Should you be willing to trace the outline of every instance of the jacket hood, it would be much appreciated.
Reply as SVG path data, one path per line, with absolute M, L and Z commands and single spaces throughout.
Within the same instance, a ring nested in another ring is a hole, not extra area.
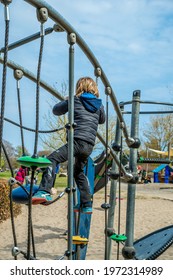
M 84 92 L 80 97 L 80 99 L 82 103 L 86 110 L 90 111 L 90 112 L 94 113 L 101 107 L 102 103 L 101 99 L 97 98 L 94 94 L 88 92 Z

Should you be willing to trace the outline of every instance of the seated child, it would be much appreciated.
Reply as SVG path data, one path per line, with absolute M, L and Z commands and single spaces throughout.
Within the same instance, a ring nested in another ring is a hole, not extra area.
M 17 172 L 15 178 L 15 179 L 21 183 L 22 184 L 23 184 L 25 179 L 26 173 L 26 167 L 22 166 L 21 166 Z

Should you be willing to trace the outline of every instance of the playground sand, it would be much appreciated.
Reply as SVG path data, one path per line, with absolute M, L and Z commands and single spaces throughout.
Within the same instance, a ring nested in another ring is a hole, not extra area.
M 46 207 L 40 206 L 42 205 L 33 206 L 33 223 L 35 240 L 36 254 L 38 259 L 46 259 L 53 260 L 58 259 L 63 255 L 67 248 L 66 234 L 67 226 L 67 195 L 64 195 L 58 202 Z M 137 185 L 136 191 L 135 210 L 135 221 L 134 238 L 136 240 L 154 231 L 167 226 L 172 225 L 173 219 L 173 192 L 172 185 L 168 184 L 150 184 L 142 185 Z M 104 244 L 105 240 L 104 233 L 104 210 L 100 207 L 103 202 L 104 204 L 104 191 L 101 191 L 94 196 L 92 223 L 86 260 L 104 260 Z M 10 219 L 0 224 L 0 260 L 13 260 L 11 253 L 11 249 L 13 246 L 13 240 Z M 15 220 L 16 233 L 18 246 L 21 250 L 26 251 L 27 229 L 27 208 L 24 204 L 22 207 L 22 213 Z M 121 189 L 121 198 L 120 202 L 121 216 L 121 234 L 125 233 L 126 214 L 127 194 L 127 184 L 122 184 Z M 171 245 L 163 254 L 159 256 L 158 260 L 173 260 L 173 245 Z M 112 242 L 112 254 L 111 259 L 117 259 L 117 242 Z M 118 221 L 118 206 L 119 200 L 117 199 L 117 204 L 115 216 L 115 223 L 114 227 L 117 231 Z M 123 259 L 121 252 L 122 244 L 120 244 L 120 249 L 119 260 Z M 23 259 L 22 255 L 18 255 L 18 259 Z

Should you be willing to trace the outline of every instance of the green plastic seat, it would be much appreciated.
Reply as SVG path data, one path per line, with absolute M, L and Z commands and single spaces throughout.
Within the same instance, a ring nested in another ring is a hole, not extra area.
M 143 163 L 144 159 L 141 155 L 138 160 L 139 163 Z
M 40 167 L 44 168 L 48 166 L 52 165 L 52 162 L 46 158 L 44 157 L 37 157 L 27 156 L 23 156 L 19 158 L 18 157 L 17 162 L 18 162 L 22 165 L 26 167 Z
M 115 233 L 116 234 L 111 235 L 110 238 L 115 241 L 119 242 L 123 242 L 127 240 L 127 237 L 126 236 L 122 234 L 123 235 L 119 235 Z

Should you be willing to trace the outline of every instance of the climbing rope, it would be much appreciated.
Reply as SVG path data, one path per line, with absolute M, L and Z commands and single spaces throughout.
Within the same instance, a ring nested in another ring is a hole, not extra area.
M 13 170 L 7 153 L 4 145 L 3 144 L 3 133 L 4 115 L 5 107 L 6 87 L 7 67 L 8 51 L 9 31 L 9 24 L 10 20 L 9 15 L 9 9 L 8 5 L 12 2 L 10 1 L 0 1 L 4 4 L 5 14 L 5 34 L 4 53 L 3 66 L 2 85 L 1 105 L 0 130 L 0 165 L 1 167 L 2 148 L 7 160 L 11 173 L 12 177 L 13 175 Z M 10 187 L 10 209 L 11 221 L 13 237 L 14 241 L 14 245 L 17 246 L 17 241 L 16 237 L 14 219 L 13 206 L 11 194 L 12 192 L 11 185 Z M 17 259 L 16 255 L 13 259 Z
M 43 53 L 44 41 L 44 23 L 47 21 L 48 17 L 48 12 L 46 8 L 37 9 L 37 17 L 40 22 L 41 22 L 40 39 L 40 46 L 38 64 L 37 71 L 37 75 L 36 94 L 36 117 L 35 140 L 33 158 L 37 158 L 38 135 L 39 123 L 39 107 L 40 87 L 40 82 L 41 66 Z M 32 234 L 32 239 L 33 249 L 35 248 L 34 243 L 33 231 L 32 222 L 32 201 L 33 185 L 35 174 L 35 173 L 37 166 L 32 166 L 31 169 L 31 178 L 30 191 L 28 203 L 28 229 L 27 248 L 27 257 L 28 261 L 30 259 L 31 243 L 31 236 Z M 34 255 L 35 254 L 35 250 L 33 250 Z
M 36 126 L 35 139 L 34 152 L 33 156 L 37 156 L 38 137 L 39 121 L 39 105 L 40 89 L 40 81 L 41 65 L 43 52 L 44 40 L 44 36 L 45 35 L 41 34 L 41 39 L 40 48 L 39 57 L 37 73 L 37 78 L 36 95 Z
M 16 233 L 14 219 L 13 205 L 12 198 L 12 185 L 9 184 L 10 188 L 10 208 L 11 224 L 12 228 L 13 240 L 15 248 L 17 246 L 17 242 Z M 4 145 L 2 141 L 2 147 L 3 151 L 8 163 L 8 165 L 10 169 L 11 174 L 12 178 L 14 176 L 13 169 L 11 165 L 11 163 L 7 153 Z M 14 256 L 15 261 L 17 258 L 17 256 Z
M 4 52 L 3 68 L 2 83 L 2 87 L 1 104 L 1 108 L 0 131 L 0 168 L 1 166 L 1 150 L 3 138 L 3 128 L 4 118 L 5 104 L 6 90 L 6 86 L 7 68 L 8 50 L 9 32 L 9 24 L 10 20 L 9 15 L 9 10 L 8 3 L 9 5 L 11 1 L 0 1 L 4 4 L 5 14 L 5 35 Z
M 35 129 L 29 128 L 19 124 L 13 121 L 8 119 L 9 118 L 4 118 L 4 120 L 18 127 L 28 131 L 33 132 L 35 133 L 36 131 Z M 49 130 L 38 130 L 39 135 L 41 133 L 45 133 L 45 134 L 57 132 L 66 128 L 64 127 L 66 126 L 58 128 L 57 129 Z M 1 115 L 0 117 L 1 119 Z

